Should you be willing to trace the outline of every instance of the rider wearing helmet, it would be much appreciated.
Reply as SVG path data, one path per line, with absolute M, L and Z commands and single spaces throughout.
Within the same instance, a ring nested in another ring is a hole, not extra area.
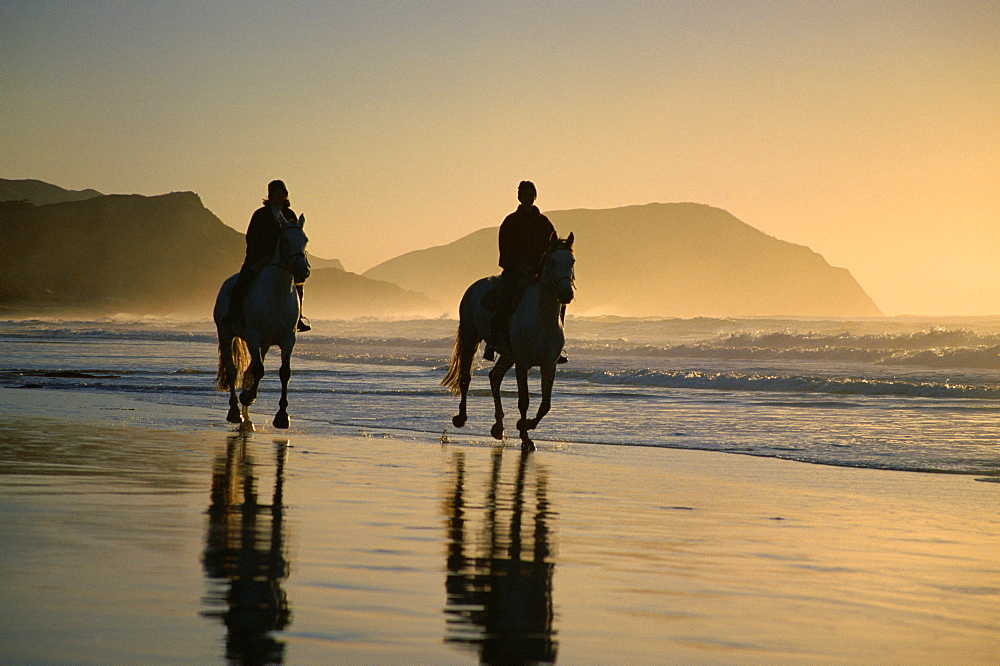
M 264 205 L 253 213 L 246 234 L 246 255 L 239 276 L 230 293 L 229 310 L 225 318 L 230 324 L 240 324 L 243 320 L 243 302 L 256 276 L 271 260 L 277 247 L 284 224 L 296 221 L 296 214 L 291 210 L 286 185 L 280 180 L 273 180 L 268 185 L 268 198 L 263 201 Z M 296 330 L 303 332 L 312 328 L 301 314 Z M 296 287 L 301 304 L 303 292 L 303 286 L 297 283 Z

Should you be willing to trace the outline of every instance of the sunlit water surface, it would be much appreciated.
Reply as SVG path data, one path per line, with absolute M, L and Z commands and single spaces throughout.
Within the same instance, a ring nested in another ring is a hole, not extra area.
M 897 322 L 893 333 L 865 323 L 838 348 L 839 322 L 762 322 L 751 341 L 727 338 L 751 324 L 725 321 L 653 322 L 580 322 L 569 365 L 560 369 L 553 411 L 538 430 L 536 455 L 496 445 L 488 434 L 493 412 L 483 375 L 475 377 L 469 426 L 460 432 L 449 425 L 456 401 L 438 387 L 455 322 L 321 323 L 296 351 L 291 400 L 292 430 L 280 433 L 267 425 L 278 395 L 273 371 L 253 412 L 259 432 L 240 438 L 224 420 L 226 397 L 213 391 L 215 342 L 204 324 L 8 323 L 0 330 L 0 576 L 0 655 L 3 661 L 108 663 L 195 662 L 546 662 L 582 663 L 875 661 L 890 653 L 901 661 L 945 659 L 986 664 L 1000 649 L 1000 529 L 998 493 L 997 472 L 997 370 L 990 359 L 991 322 L 981 322 L 929 356 L 926 323 Z M 764 456 L 768 461 L 665 448 L 709 449 Z M 764 336 L 802 326 L 814 327 L 781 340 Z M 957 471 L 959 476 L 873 469 Z M 803 465 L 774 458 L 821 462 L 835 467 Z

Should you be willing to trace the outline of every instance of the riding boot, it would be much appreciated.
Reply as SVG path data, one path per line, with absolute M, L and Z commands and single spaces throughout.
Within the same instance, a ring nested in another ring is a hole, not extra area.
M 298 294 L 300 305 L 300 314 L 297 326 L 297 332 L 306 332 L 311 330 L 311 326 L 305 316 L 301 314 L 301 307 L 303 299 L 303 284 L 296 284 L 296 289 Z

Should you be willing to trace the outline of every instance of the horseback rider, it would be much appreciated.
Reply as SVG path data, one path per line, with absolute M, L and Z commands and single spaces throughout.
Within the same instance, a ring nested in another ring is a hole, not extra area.
M 496 359 L 496 349 L 501 340 L 506 338 L 505 332 L 523 289 L 537 279 L 551 239 L 556 236 L 555 228 L 534 204 L 538 192 L 531 181 L 522 181 L 518 187 L 519 208 L 504 219 L 499 230 L 499 262 L 502 272 L 494 287 L 496 307 L 491 324 L 491 335 L 483 355 L 484 359 L 491 361 Z M 566 358 L 561 356 L 559 362 L 564 363 Z
M 243 323 L 244 313 L 243 302 L 257 275 L 272 259 L 278 244 L 284 225 L 289 222 L 295 223 L 297 217 L 290 207 L 287 189 L 282 180 L 273 180 L 268 185 L 268 198 L 263 201 L 263 206 L 253 213 L 246 234 L 246 256 L 238 277 L 230 293 L 229 310 L 225 318 L 230 324 L 237 325 Z M 300 314 L 296 330 L 303 332 L 311 330 L 308 320 Z M 303 286 L 297 283 L 296 287 L 301 305 L 303 293 Z

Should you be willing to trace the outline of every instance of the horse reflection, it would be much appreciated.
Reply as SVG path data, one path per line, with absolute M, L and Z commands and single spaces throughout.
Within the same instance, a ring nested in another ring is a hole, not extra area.
M 258 502 L 258 472 L 244 436 L 228 437 L 225 454 L 219 456 L 214 465 L 210 504 L 208 509 L 209 523 L 202 563 L 207 577 L 216 583 L 207 600 L 212 609 L 203 614 L 221 619 L 227 627 L 226 659 L 240 663 L 275 663 L 283 661 L 284 644 L 269 634 L 284 628 L 290 621 L 290 606 L 281 582 L 290 574 L 285 551 L 283 515 L 283 477 L 288 440 L 275 442 L 276 469 L 273 482 L 273 497 L 270 505 Z
M 454 453 L 454 485 L 445 502 L 449 522 L 445 612 L 447 624 L 445 641 L 478 649 L 480 662 L 492 664 L 555 662 L 557 649 L 553 627 L 552 583 L 554 570 L 551 549 L 546 477 L 543 469 L 532 463 L 530 454 L 520 453 L 512 495 L 506 498 L 503 491 L 510 486 L 502 482 L 502 449 L 496 449 L 493 455 L 486 500 L 482 510 L 482 536 L 470 543 L 470 527 L 477 517 L 467 515 L 467 507 L 481 508 L 467 500 L 464 451 Z M 533 524 L 529 530 L 523 529 L 528 471 L 534 472 L 534 511 L 528 515 Z

